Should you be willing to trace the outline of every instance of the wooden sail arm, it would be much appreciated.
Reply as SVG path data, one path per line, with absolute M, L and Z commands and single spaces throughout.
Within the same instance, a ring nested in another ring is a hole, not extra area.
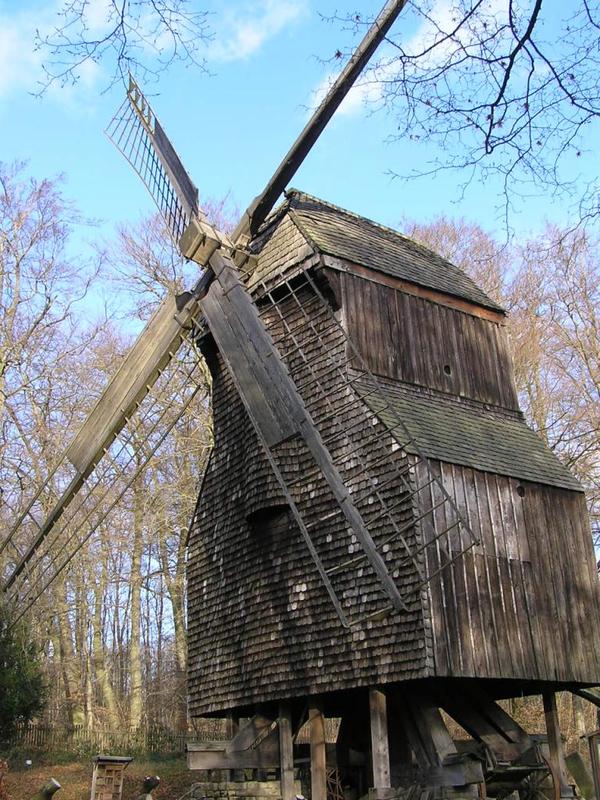
M 65 509 L 80 490 L 86 478 L 105 454 L 108 448 L 126 424 L 132 412 L 150 390 L 161 372 L 176 354 L 182 341 L 182 335 L 192 322 L 194 314 L 198 312 L 197 299 L 189 293 L 177 296 L 169 295 L 164 299 L 103 391 L 96 404 L 63 454 L 58 466 L 64 465 L 67 460 L 75 467 L 76 474 L 39 527 L 35 537 L 5 583 L 4 590 L 9 589 L 25 568 L 62 515 Z M 31 510 L 40 495 L 39 491 L 18 518 L 0 546 L 1 553 Z
M 292 146 L 282 160 L 261 194 L 257 196 L 242 218 L 232 237 L 237 243 L 241 238 L 254 236 L 299 168 L 326 126 L 358 78 L 379 45 L 406 4 L 407 0 L 390 0 L 385 5 L 314 113 Z

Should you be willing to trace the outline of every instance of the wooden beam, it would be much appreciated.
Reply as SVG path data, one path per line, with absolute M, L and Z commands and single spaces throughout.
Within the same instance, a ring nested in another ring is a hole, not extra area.
M 372 282 L 384 285 L 410 295 L 431 301 L 478 318 L 497 323 L 502 326 L 506 325 L 506 314 L 502 311 L 497 311 L 474 303 L 465 299 L 454 296 L 395 277 L 333 256 L 323 255 L 322 262 L 328 268 L 350 273 Z
M 213 769 L 228 770 L 259 769 L 277 769 L 280 764 L 279 748 L 272 746 L 234 752 L 228 752 L 224 749 L 216 750 L 206 748 L 201 745 L 189 744 L 187 755 L 188 769 L 193 770 L 209 770 Z
M 442 708 L 475 739 L 485 744 L 497 760 L 506 761 L 515 761 L 533 746 L 533 742 L 526 732 L 517 724 L 515 720 L 484 692 L 473 689 L 465 690 L 459 693 L 437 692 L 437 700 Z
M 227 713 L 226 722 L 226 735 L 231 741 L 238 734 L 240 727 L 239 721 L 240 723 L 239 715 L 231 713 Z M 243 773 L 235 770 L 228 770 L 226 776 L 227 781 L 243 780 Z
M 415 756 L 419 774 L 419 782 L 428 787 L 438 787 L 463 786 L 481 783 L 484 781 L 481 762 L 466 755 L 460 755 L 446 727 L 438 707 L 431 700 L 428 695 L 413 690 L 404 692 L 397 691 L 389 694 L 390 706 L 395 717 L 394 726 L 399 725 L 403 729 L 409 746 Z M 476 790 L 469 789 L 469 795 Z
M 309 705 L 310 743 L 311 787 L 311 800 L 327 800 L 326 765 L 326 752 L 325 725 L 321 701 L 317 698 L 312 698 Z
M 187 294 L 177 296 L 167 295 L 140 335 L 103 392 L 66 451 L 65 456 L 82 475 L 86 475 L 103 454 L 125 423 L 135 404 L 145 396 L 160 372 L 173 357 L 181 344 L 184 327 L 190 324 L 193 316 L 198 310 L 196 300 Z
M 262 739 L 272 727 L 274 723 L 274 718 L 268 717 L 261 714 L 255 714 L 233 737 L 226 747 L 228 753 L 246 750 L 254 746 L 258 739 Z
M 294 143 L 281 162 L 264 189 L 246 212 L 233 235 L 236 240 L 239 236 L 254 235 L 273 207 L 282 191 L 286 188 L 335 112 L 385 36 L 405 4 L 407 0 L 388 0 L 343 69 L 338 76 Z
M 289 701 L 280 702 L 278 719 L 279 735 L 280 763 L 280 778 L 281 796 L 282 800 L 293 800 L 295 795 L 294 774 L 293 735 L 291 705 Z
M 387 716 L 387 702 L 385 692 L 372 687 L 369 691 L 370 724 L 371 740 L 371 749 L 373 780 L 373 790 L 369 795 L 379 800 L 389 796 L 392 792 L 390 785 L 390 763 Z
M 555 798 L 574 798 L 572 787 L 568 783 L 567 771 L 558 717 L 556 702 L 556 694 L 552 692 L 543 692 L 543 702 L 549 750 L 549 764 L 555 784 Z

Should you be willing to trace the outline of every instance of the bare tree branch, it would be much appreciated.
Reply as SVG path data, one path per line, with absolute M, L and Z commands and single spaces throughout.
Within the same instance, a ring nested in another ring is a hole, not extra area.
M 41 94 L 53 83 L 73 84 L 81 80 L 82 72 L 90 65 L 106 64 L 108 68 L 108 88 L 116 82 L 125 80 L 129 71 L 138 75 L 140 80 L 148 81 L 178 62 L 194 65 L 205 71 L 205 62 L 200 53 L 202 47 L 211 37 L 206 10 L 194 8 L 194 0 L 155 0 L 131 3 L 126 0 L 106 0 L 104 17 L 100 18 L 89 0 L 65 0 L 58 13 L 58 21 L 52 32 L 36 31 L 36 46 L 45 56 L 44 65 L 45 79 L 41 88 Z

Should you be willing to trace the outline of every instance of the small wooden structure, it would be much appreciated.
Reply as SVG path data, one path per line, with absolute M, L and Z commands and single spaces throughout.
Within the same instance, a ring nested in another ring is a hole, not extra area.
M 97 755 L 94 760 L 94 764 L 92 780 L 91 800 L 121 800 L 123 784 L 123 774 L 126 768 L 133 759 L 129 757 L 125 757 L 102 755 Z

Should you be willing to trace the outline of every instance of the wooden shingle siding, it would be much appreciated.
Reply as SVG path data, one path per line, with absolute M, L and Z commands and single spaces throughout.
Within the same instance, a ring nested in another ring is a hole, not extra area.
M 374 374 L 426 387 L 510 409 L 518 409 L 504 327 L 496 323 L 414 296 L 348 273 L 342 273 L 344 303 L 348 332 Z
M 223 361 L 207 333 L 203 341 L 213 376 L 214 448 L 191 529 L 188 564 L 189 695 L 191 715 L 221 714 L 257 703 L 439 677 L 567 683 L 600 683 L 600 596 L 583 493 L 577 481 L 525 424 L 517 404 L 500 309 L 453 266 L 391 231 L 294 192 L 286 205 L 272 217 L 249 248 L 260 257 L 249 283 L 274 341 L 284 341 L 282 357 L 359 513 L 407 604 L 407 611 L 343 628 Z M 381 589 L 367 563 L 356 560 L 360 547 L 300 436 L 274 445 L 271 452 L 327 569 L 349 561 L 332 579 L 342 606 L 367 615 L 381 606 Z M 460 552 L 466 542 L 448 502 L 437 504 L 442 491 L 429 484 L 418 499 L 410 496 L 416 485 L 428 484 L 427 469 L 437 475 L 479 542 L 424 586 L 385 516 L 378 512 L 375 495 L 394 505 L 403 534 L 429 576 Z M 380 379 L 377 393 L 367 395 L 363 360 Z M 390 284 L 397 279 L 427 288 L 428 296 Z M 449 526 L 446 549 L 437 541 L 423 551 L 421 546 Z M 364 462 L 373 462 L 374 484 L 366 478 Z M 404 424 L 402 448 L 390 436 Z M 420 523 L 414 521 L 435 504 L 437 509 Z M 407 485 L 399 481 L 396 468 L 405 470 Z M 324 251 L 337 258 L 335 267 L 324 259 Z M 285 327 L 278 319 L 274 300 L 285 317 Z M 319 292 L 331 303 L 325 315 Z
M 190 710 L 195 716 L 256 702 L 426 676 L 431 657 L 425 625 L 425 592 L 415 591 L 416 579 L 412 566 L 393 572 L 407 601 L 409 610 L 380 622 L 370 622 L 348 629 L 342 628 L 292 518 L 281 511 L 281 495 L 224 365 L 220 363 L 214 374 L 213 395 L 215 446 L 190 540 L 188 576 L 189 622 L 188 626 Z M 299 443 L 292 441 L 280 445 L 288 464 L 287 480 L 305 476 L 294 497 L 308 524 L 323 520 L 314 530 L 315 543 L 326 555 L 326 567 L 351 558 L 359 549 L 337 519 L 326 520 L 337 505 L 322 478 L 311 474 L 310 462 Z M 354 456 L 345 458 L 342 478 L 355 497 L 364 497 L 359 509 L 377 544 L 391 533 L 366 492 L 359 459 L 371 455 L 360 450 Z M 381 605 L 379 587 L 370 572 L 358 563 L 354 573 L 340 577 L 336 588 L 345 605 L 358 605 L 365 615 Z M 351 436 L 342 437 L 331 453 L 335 457 L 355 449 L 376 424 L 389 453 L 393 444 L 382 423 L 370 413 L 357 395 L 353 412 L 345 414 L 342 424 L 350 428 L 359 421 Z M 316 301 L 307 294 L 302 305 L 317 322 L 330 359 L 344 360 L 344 341 L 338 329 L 317 313 Z M 318 343 L 299 311 L 285 316 L 310 355 Z M 348 404 L 343 383 L 330 379 L 325 385 L 328 403 Z M 316 423 L 331 413 L 318 393 L 304 399 Z M 299 386 L 310 377 L 298 354 L 291 354 L 285 361 Z M 385 556 L 389 564 L 407 560 L 399 543 Z M 401 494 L 396 484 L 385 491 L 396 504 Z M 408 501 L 399 519 L 410 522 L 412 509 Z M 314 352 L 316 369 L 324 369 L 323 356 Z M 379 482 L 385 484 L 390 475 L 380 467 Z M 414 546 L 415 529 L 406 531 L 406 539 Z M 395 458 L 403 463 L 407 456 L 395 450 Z M 262 312 L 267 321 L 271 315 L 267 306 Z M 329 422 L 330 434 L 337 420 Z
M 251 252 L 260 253 L 260 258 L 256 269 L 248 282 L 248 286 L 251 290 L 263 277 L 273 274 L 278 275 L 281 270 L 285 269 L 288 274 L 292 271 L 293 267 L 314 255 L 314 250 L 289 216 L 284 216 L 277 225 L 271 225 L 252 242 Z
M 584 500 L 581 494 L 488 474 L 457 465 L 436 462 L 435 470 L 442 476 L 445 487 L 453 494 L 481 543 L 432 582 L 430 589 L 435 674 L 442 676 L 590 682 L 597 680 L 599 648 L 596 632 L 598 617 L 590 618 L 590 613 L 599 614 L 597 578 L 593 573 L 593 556 Z M 435 525 L 429 517 L 421 526 L 424 537 L 430 541 L 445 523 L 440 514 L 435 514 Z M 434 548 L 428 551 L 432 564 L 443 564 L 444 554 Z M 429 501 L 435 501 L 435 492 L 430 492 Z

